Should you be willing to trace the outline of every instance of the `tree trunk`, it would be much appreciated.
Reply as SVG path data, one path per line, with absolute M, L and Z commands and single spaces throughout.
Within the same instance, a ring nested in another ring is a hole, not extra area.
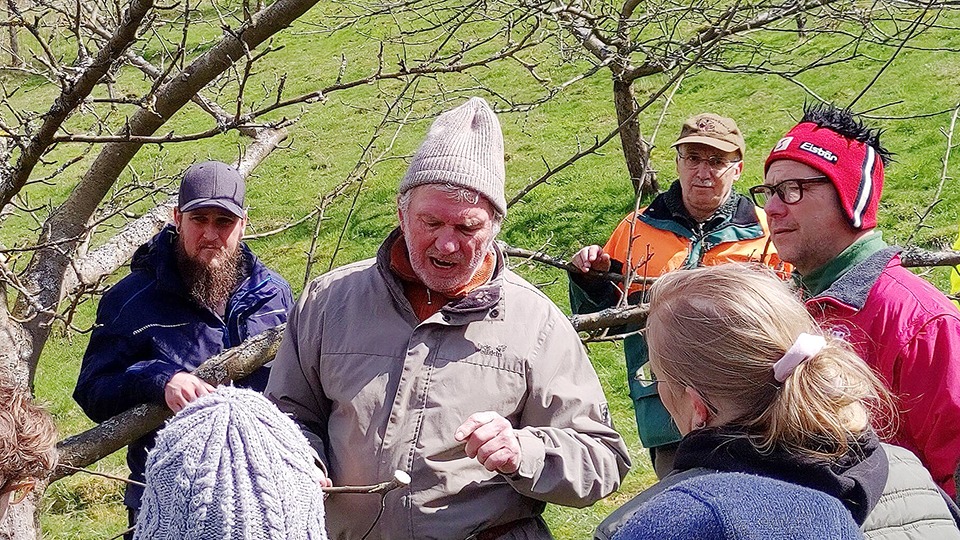
M 640 194 L 644 197 L 658 193 L 659 187 L 655 176 L 648 168 L 650 149 L 642 137 L 639 126 L 637 105 L 632 86 L 632 82 L 626 82 L 615 78 L 613 88 L 615 106 L 619 125 L 621 126 L 620 135 L 624 156 L 635 194 Z
M 39 516 L 38 505 L 43 491 L 39 485 L 22 503 L 10 506 L 5 517 L 0 522 L 0 540 L 40 540 L 40 534 Z
M 7 0 L 7 7 L 9 26 L 8 25 L 9 48 L 11 57 L 10 62 L 10 67 L 22 67 L 24 63 L 20 55 L 18 40 L 18 29 L 14 22 L 14 15 L 17 13 L 16 0 Z

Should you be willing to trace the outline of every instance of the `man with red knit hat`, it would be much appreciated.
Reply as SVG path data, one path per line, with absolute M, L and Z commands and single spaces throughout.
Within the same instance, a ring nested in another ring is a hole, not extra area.
M 885 166 L 892 155 L 879 144 L 879 130 L 867 128 L 848 111 L 827 105 L 808 107 L 801 122 L 779 140 L 766 161 L 764 184 L 750 189 L 755 202 L 765 209 L 774 243 L 781 258 L 795 266 L 794 276 L 803 293 L 809 312 L 830 330 L 845 337 L 888 386 L 897 399 L 899 415 L 890 441 L 916 453 L 940 486 L 952 496 L 957 495 L 952 477 L 960 456 L 960 313 L 936 288 L 901 266 L 899 248 L 886 245 L 876 227 Z

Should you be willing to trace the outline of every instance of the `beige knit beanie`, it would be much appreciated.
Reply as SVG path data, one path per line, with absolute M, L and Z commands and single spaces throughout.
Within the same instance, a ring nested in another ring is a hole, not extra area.
M 417 186 L 427 184 L 449 184 L 474 190 L 486 197 L 500 213 L 506 215 L 504 155 L 502 132 L 496 115 L 482 98 L 472 97 L 466 103 L 437 117 L 423 142 L 413 157 L 399 188 L 400 195 Z

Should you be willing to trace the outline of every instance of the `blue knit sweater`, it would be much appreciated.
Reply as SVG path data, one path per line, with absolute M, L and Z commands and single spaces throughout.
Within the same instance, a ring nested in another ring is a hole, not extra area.
M 739 473 L 717 473 L 699 476 L 677 483 L 645 503 L 615 535 L 613 540 L 636 540 L 647 539 L 670 540 L 842 540 L 863 538 L 851 515 L 838 499 L 815 490 L 769 478 Z

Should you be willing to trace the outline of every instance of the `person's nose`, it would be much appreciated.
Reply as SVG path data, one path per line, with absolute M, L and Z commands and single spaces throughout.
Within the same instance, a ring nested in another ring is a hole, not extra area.
M 219 236 L 217 228 L 214 224 L 208 224 L 203 227 L 202 233 L 203 239 L 209 241 L 216 240 Z
M 459 244 L 456 238 L 456 232 L 451 228 L 444 228 L 439 233 L 435 241 L 435 248 L 443 255 L 449 255 L 459 250 Z
M 710 180 L 717 176 L 719 171 L 713 168 L 707 160 L 703 160 L 698 163 L 695 172 L 695 178 L 699 180 Z
M 788 210 L 788 206 L 783 201 L 779 193 L 775 192 L 768 197 L 763 207 L 766 214 L 771 217 L 782 217 Z

